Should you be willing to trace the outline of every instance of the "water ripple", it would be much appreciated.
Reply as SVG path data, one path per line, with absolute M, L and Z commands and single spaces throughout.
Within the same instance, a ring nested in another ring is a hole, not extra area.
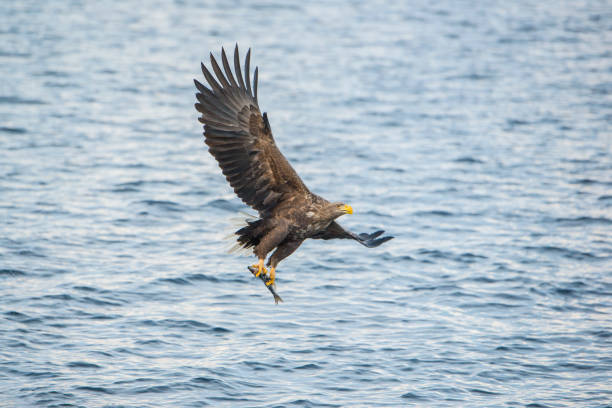
M 224 2 L 151 2 L 146 8 L 131 0 L 120 2 L 0 2 L 2 23 L 0 119 L 0 393 L 2 406 L 257 407 L 517 406 L 540 407 L 610 406 L 612 286 L 610 104 L 610 6 L 598 0 L 566 2 L 557 7 L 532 1 L 463 4 L 459 2 L 239 2 L 228 8 Z M 248 210 L 229 185 L 202 140 L 202 129 L 196 118 L 192 78 L 200 78 L 199 62 L 237 43 L 243 55 L 252 46 L 251 66 L 259 65 L 259 106 L 269 113 L 276 143 L 312 191 L 328 199 L 350 202 L 356 213 L 338 221 L 356 234 L 383 229 L 396 238 L 372 250 L 348 240 L 307 241 L 277 268 L 276 285 L 285 302 L 276 306 L 266 288 L 245 269 L 256 260 L 226 254 L 228 219 Z

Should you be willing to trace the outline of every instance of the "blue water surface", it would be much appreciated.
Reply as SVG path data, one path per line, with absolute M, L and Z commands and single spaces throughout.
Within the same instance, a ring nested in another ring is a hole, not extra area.
M 260 1 L 0 1 L 0 407 L 429 407 L 603 407 L 612 404 L 612 10 L 609 1 L 514 1 L 510 2 Z M 268 290 L 245 269 L 254 260 L 227 254 L 225 237 L 233 228 L 230 219 L 247 209 L 234 195 L 202 141 L 202 129 L 196 118 L 193 77 L 201 78 L 199 62 L 236 44 L 253 50 L 252 64 L 259 65 L 259 103 L 268 113 L 277 142 L 311 190 L 327 198 L 351 203 L 356 213 L 339 221 L 357 233 L 382 228 L 397 238 L 373 250 L 348 241 L 309 241 L 279 266 L 276 285 L 285 302 L 276 306 Z

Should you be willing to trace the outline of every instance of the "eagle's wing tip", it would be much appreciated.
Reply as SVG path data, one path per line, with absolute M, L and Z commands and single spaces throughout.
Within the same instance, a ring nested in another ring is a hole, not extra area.
M 377 247 L 390 240 L 394 238 L 394 236 L 387 236 L 380 238 L 376 238 L 383 232 L 377 233 L 379 232 L 372 234 L 370 234 L 369 238 L 363 241 L 363 244 L 368 247 L 371 248 Z

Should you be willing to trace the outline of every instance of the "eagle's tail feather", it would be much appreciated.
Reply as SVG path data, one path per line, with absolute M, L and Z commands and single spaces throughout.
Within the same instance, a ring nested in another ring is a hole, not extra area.
M 264 225 L 263 227 L 264 220 L 260 219 L 254 220 L 246 220 L 247 225 L 241 228 L 235 232 L 235 235 L 238 235 L 238 245 L 246 249 L 257 246 L 264 234 Z

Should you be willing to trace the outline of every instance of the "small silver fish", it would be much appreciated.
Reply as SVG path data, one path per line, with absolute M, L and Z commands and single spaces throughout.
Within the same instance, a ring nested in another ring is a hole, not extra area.
M 273 296 L 276 304 L 280 303 L 278 302 L 283 302 L 282 298 L 277 294 L 274 287 L 272 287 L 276 285 L 266 285 L 266 286 Z M 266 274 L 262 273 L 257 277 L 265 284 L 270 281 L 270 277 Z M 257 274 L 258 270 L 259 269 L 252 267 L 254 266 L 248 266 L 248 270 L 255 276 Z

